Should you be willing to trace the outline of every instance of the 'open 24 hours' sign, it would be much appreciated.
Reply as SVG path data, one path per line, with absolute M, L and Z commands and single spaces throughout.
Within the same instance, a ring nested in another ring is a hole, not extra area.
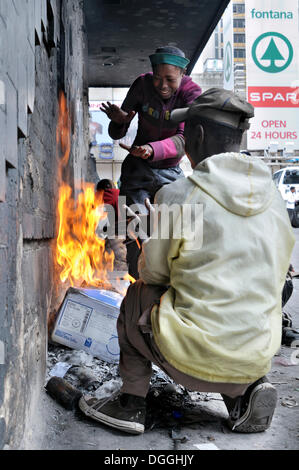
M 248 150 L 263 150 L 273 141 L 279 142 L 279 148 L 283 148 L 286 142 L 294 142 L 294 149 L 299 149 L 299 75 L 298 46 L 299 42 L 298 19 L 298 0 L 246 0 L 246 57 L 247 79 L 247 99 L 255 108 L 255 116 L 251 122 L 251 127 L 248 133 Z

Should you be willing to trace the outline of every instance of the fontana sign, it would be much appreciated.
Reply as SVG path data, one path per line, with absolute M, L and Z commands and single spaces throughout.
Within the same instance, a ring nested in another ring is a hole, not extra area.
M 293 14 L 291 11 L 285 12 L 287 11 L 278 11 L 274 10 L 266 11 L 258 11 L 254 8 L 253 8 L 250 13 L 252 18 L 261 19 L 293 19 Z
M 299 76 L 299 62 L 297 53 L 299 40 L 298 19 L 298 0 L 284 0 L 283 5 L 281 0 L 246 0 L 245 6 L 246 44 L 247 99 L 255 107 L 255 116 L 251 121 L 251 127 L 247 134 L 248 150 L 263 150 L 269 146 L 271 141 L 276 140 L 282 150 L 287 141 L 293 143 L 295 149 L 299 149 L 299 88 L 296 84 Z M 269 132 L 263 123 L 271 121 L 284 121 L 284 132 Z

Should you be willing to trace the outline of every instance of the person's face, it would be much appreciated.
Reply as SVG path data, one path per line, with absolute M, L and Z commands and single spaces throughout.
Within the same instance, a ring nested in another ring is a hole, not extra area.
M 158 64 L 153 70 L 153 84 L 155 89 L 159 95 L 163 99 L 169 99 L 176 91 L 179 87 L 181 83 L 183 75 L 183 70 L 175 66 L 167 64 Z

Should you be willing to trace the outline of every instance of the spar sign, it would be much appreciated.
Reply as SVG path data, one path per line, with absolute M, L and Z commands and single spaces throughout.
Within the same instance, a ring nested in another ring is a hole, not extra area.
M 247 80 L 247 99 L 255 108 L 255 116 L 251 122 L 251 127 L 248 133 L 248 150 L 263 150 L 273 141 L 279 142 L 279 147 L 283 148 L 286 142 L 294 142 L 294 149 L 299 149 L 299 72 L 298 49 L 299 40 L 298 23 L 298 0 L 246 0 L 245 7 L 246 29 L 246 58 Z
M 234 90 L 234 64 L 233 43 L 234 45 L 233 36 L 233 4 L 234 3 L 230 2 L 224 14 L 223 19 L 223 45 L 224 55 L 223 59 L 224 73 L 223 75 L 224 79 L 224 83 L 223 88 L 229 90 Z

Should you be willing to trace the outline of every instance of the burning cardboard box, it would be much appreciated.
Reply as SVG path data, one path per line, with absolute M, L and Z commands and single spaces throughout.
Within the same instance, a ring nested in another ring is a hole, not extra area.
M 83 350 L 92 355 L 98 358 L 111 363 L 118 362 L 119 356 L 119 349 L 116 325 L 118 314 L 123 297 L 120 293 L 104 290 L 95 289 L 75 288 L 69 288 L 59 311 L 52 337 L 53 341 L 67 346 L 73 349 Z

